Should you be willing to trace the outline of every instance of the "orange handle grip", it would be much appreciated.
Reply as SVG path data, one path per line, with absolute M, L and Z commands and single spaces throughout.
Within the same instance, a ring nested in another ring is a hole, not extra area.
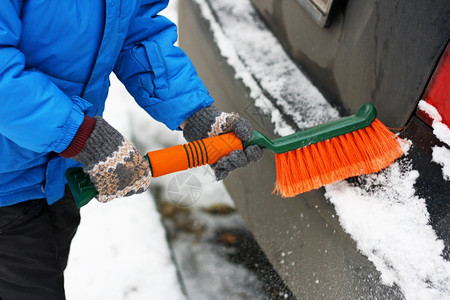
M 187 169 L 217 162 L 220 158 L 229 154 L 234 150 L 242 150 L 243 146 L 241 141 L 233 132 L 196 141 L 159 150 L 153 151 L 147 153 L 151 166 L 153 177 L 157 177 L 178 171 L 187 170 Z

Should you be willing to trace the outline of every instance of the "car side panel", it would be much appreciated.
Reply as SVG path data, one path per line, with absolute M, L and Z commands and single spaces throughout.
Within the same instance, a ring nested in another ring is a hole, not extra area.
M 237 208 L 268 258 L 285 282 L 298 299 L 404 299 L 397 287 L 384 286 L 380 281 L 380 275 L 371 262 L 357 250 L 355 242 L 341 229 L 333 206 L 323 197 L 323 189 L 309 192 L 292 199 L 282 199 L 272 194 L 275 180 L 275 165 L 274 156 L 270 153 L 266 153 L 262 160 L 248 168 L 237 170 L 224 182 L 235 203 Z M 202 18 L 198 5 L 193 1 L 179 1 L 180 46 L 187 52 L 219 108 L 228 111 L 234 111 L 249 119 L 253 117 L 249 108 L 254 106 L 254 100 L 249 96 L 249 91 L 240 80 L 236 80 L 234 70 L 221 55 L 212 35 L 208 21 Z M 255 129 L 269 132 L 270 116 L 265 116 L 268 122 L 260 121 L 255 123 Z
M 280 40 L 286 50 L 310 77 L 329 100 L 336 103 L 353 114 L 364 102 L 374 102 L 380 118 L 389 127 L 402 128 L 411 117 L 440 56 L 445 48 L 450 36 L 450 1 L 445 0 L 431 1 L 414 0 L 408 1 L 379 1 L 375 0 L 361 1 L 352 0 L 344 1 L 336 0 L 336 11 L 329 27 L 325 28 L 319 26 L 296 0 L 251 0 L 266 22 Z

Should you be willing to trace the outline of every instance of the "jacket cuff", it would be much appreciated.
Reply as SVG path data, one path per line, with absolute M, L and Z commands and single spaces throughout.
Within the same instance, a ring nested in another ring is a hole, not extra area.
M 73 139 L 67 148 L 63 151 L 58 154 L 65 158 L 70 158 L 75 156 L 81 152 L 94 128 L 96 123 L 95 119 L 88 116 L 84 116 L 84 119 Z

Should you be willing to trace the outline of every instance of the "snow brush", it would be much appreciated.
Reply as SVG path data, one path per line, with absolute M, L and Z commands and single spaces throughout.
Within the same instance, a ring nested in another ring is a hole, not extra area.
M 234 150 L 241 150 L 251 145 L 258 145 L 275 153 L 276 161 L 276 183 L 274 191 L 283 197 L 292 197 L 297 195 L 343 179 L 364 174 L 375 173 L 388 166 L 404 152 L 399 142 L 399 138 L 376 118 L 376 109 L 371 103 L 363 105 L 355 115 L 328 122 L 305 130 L 272 140 L 255 130 L 251 140 L 243 143 L 234 133 L 229 133 L 163 149 L 149 152 L 146 155 L 150 164 L 153 178 L 179 171 L 185 170 L 203 165 L 216 163 L 220 158 L 229 154 Z M 65 173 L 69 185 L 79 207 L 90 201 L 97 193 L 93 184 L 80 168 L 72 168 Z

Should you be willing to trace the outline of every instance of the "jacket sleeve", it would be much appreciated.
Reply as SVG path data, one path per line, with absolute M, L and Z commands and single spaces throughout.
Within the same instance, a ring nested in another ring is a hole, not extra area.
M 61 152 L 69 145 L 84 118 L 81 106 L 66 95 L 42 73 L 34 69 L 28 69 L 26 65 L 26 56 L 18 49 L 22 28 L 20 17 L 20 5 L 18 0 L 5 0 L 0 2 L 0 134 L 23 148 L 41 153 L 54 151 Z
M 177 39 L 177 30 L 176 25 L 164 17 L 157 14 L 167 6 L 168 0 L 144 0 L 131 21 L 125 42 L 114 70 L 116 74 L 139 105 L 155 119 L 165 124 L 172 130 L 177 129 L 181 123 L 196 111 L 211 104 L 213 101 L 201 80 L 198 76 L 194 67 L 190 60 L 180 48 L 174 45 Z

